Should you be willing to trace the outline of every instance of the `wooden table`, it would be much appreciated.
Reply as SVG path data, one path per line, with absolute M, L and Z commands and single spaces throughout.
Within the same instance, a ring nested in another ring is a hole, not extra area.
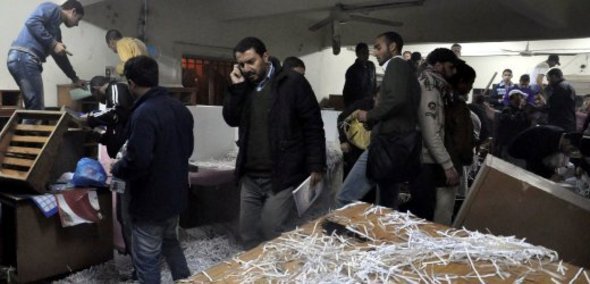
M 367 234 L 375 241 L 359 242 L 354 245 L 361 249 L 368 251 L 371 244 L 403 244 L 407 242 L 407 237 L 404 233 L 405 228 L 399 228 L 379 225 L 378 217 L 391 213 L 390 209 L 371 210 L 375 212 L 367 214 L 367 209 L 374 208 L 364 203 L 359 203 L 340 210 L 335 211 L 304 226 L 299 230 L 284 233 L 281 237 L 263 244 L 251 250 L 244 252 L 232 259 L 218 264 L 183 281 L 183 283 L 206 283 L 210 282 L 225 283 L 241 283 L 248 274 L 244 274 L 246 269 L 253 271 L 252 267 L 245 268 L 243 263 L 260 258 L 272 250 L 273 245 L 295 234 L 313 236 L 320 236 L 322 228 L 320 224 L 327 218 L 334 220 L 343 225 L 354 225 L 358 228 L 369 227 L 374 228 Z M 453 283 L 479 283 L 479 279 L 474 277 L 474 266 L 480 275 L 488 275 L 484 280 L 485 283 L 513 283 L 518 280 L 525 282 L 542 283 L 553 283 L 552 278 L 560 283 L 568 283 L 575 278 L 574 283 L 589 283 L 586 277 L 588 272 L 567 263 L 562 263 L 563 270 L 558 272 L 559 261 L 534 262 L 537 264 L 516 264 L 501 268 L 505 273 L 503 279 L 498 276 L 488 276 L 496 271 L 490 262 L 473 260 L 473 267 L 466 262 L 451 262 L 446 265 L 435 264 L 426 266 L 423 270 L 428 274 L 454 275 Z M 416 227 L 419 231 L 432 236 L 438 236 L 437 231 L 453 232 L 457 230 L 441 225 L 425 221 Z M 290 258 L 288 262 L 276 263 L 280 271 L 284 272 L 293 277 L 301 273 L 300 269 L 303 264 L 300 260 Z M 285 281 L 285 278 L 275 279 L 270 277 L 256 280 L 261 283 Z M 403 271 L 400 275 L 417 277 L 412 271 Z M 299 282 L 294 278 L 288 278 L 285 282 Z M 416 283 L 430 282 L 419 278 Z M 390 283 L 404 282 L 399 280 L 391 280 Z M 338 271 L 330 271 L 333 277 Z M 360 280 L 356 282 L 366 282 Z

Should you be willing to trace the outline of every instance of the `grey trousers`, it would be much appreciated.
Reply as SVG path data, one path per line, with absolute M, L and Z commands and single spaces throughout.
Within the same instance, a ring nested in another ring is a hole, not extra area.
M 436 187 L 436 203 L 434 213 L 434 222 L 450 226 L 452 223 L 452 217 L 453 217 L 455 201 L 459 186 L 451 186 L 447 187 Z
M 245 176 L 241 180 L 240 224 L 239 225 L 240 235 L 244 249 L 250 249 L 267 240 L 273 239 L 288 229 L 287 222 L 295 211 L 294 200 L 292 194 L 292 188 L 285 189 L 277 193 L 272 192 L 271 178 L 257 178 Z

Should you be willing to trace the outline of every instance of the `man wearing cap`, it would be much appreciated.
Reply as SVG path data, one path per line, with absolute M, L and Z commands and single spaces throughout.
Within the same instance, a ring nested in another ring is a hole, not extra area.
M 557 68 L 547 71 L 547 77 L 549 84 L 546 89 L 547 98 L 548 120 L 548 124 L 557 126 L 562 128 L 568 132 L 575 132 L 576 130 L 575 101 L 576 93 L 572 85 L 567 82 L 564 78 L 561 70 Z
M 544 79 L 545 75 L 549 69 L 557 65 L 560 65 L 559 60 L 559 56 L 554 54 L 548 56 L 547 60 L 540 63 L 534 68 L 530 75 L 531 81 L 531 88 L 537 92 L 541 92 L 543 84 L 548 82 Z

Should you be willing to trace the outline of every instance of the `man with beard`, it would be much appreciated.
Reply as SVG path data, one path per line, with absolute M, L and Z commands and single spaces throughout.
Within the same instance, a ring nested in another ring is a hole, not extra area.
M 422 158 L 423 163 L 420 175 L 411 186 L 412 202 L 417 208 L 412 210 L 422 212 L 420 217 L 433 220 L 438 223 L 450 224 L 453 211 L 453 206 L 459 183 L 459 174 L 445 145 L 445 102 L 451 94 L 451 88 L 447 81 L 456 73 L 456 64 L 461 62 L 452 50 L 444 48 L 437 48 L 426 57 L 427 65 L 418 76 L 421 90 L 421 100 L 418 115 L 419 122 L 423 137 Z M 420 200 L 415 199 L 420 196 Z
M 259 38 L 248 37 L 241 40 L 234 49 L 234 55 L 237 62 L 230 75 L 231 84 L 224 98 L 223 116 L 227 124 L 233 127 L 239 127 L 239 151 L 236 163 L 236 176 L 241 181 L 240 233 L 243 244 L 246 249 L 252 248 L 261 242 L 278 236 L 286 227 L 286 222 L 295 209 L 292 190 L 310 176 L 312 186 L 321 181 L 326 165 L 325 138 L 319 105 L 309 82 L 300 74 L 282 69 L 276 59 L 271 58 L 263 42 Z
M 24 26 L 10 48 L 7 59 L 7 68 L 19 87 L 23 95 L 24 103 L 26 109 L 40 110 L 44 109 L 43 83 L 41 74 L 42 66 L 48 56 L 52 56 L 59 67 L 72 81 L 75 86 L 81 87 L 85 86 L 86 82 L 78 78 L 67 56 L 71 55 L 62 41 L 60 26 L 62 22 L 67 28 L 76 27 L 84 15 L 84 10 L 80 2 L 73 0 L 68 0 L 60 6 L 49 2 L 40 4 L 26 21 Z
M 395 32 L 386 32 L 376 38 L 374 46 L 374 53 L 379 63 L 385 70 L 384 78 L 373 109 L 369 111 L 360 110 L 356 112 L 359 121 L 364 122 L 373 127 L 371 137 L 373 143 L 375 135 L 404 135 L 415 132 L 418 122 L 417 113 L 420 100 L 420 90 L 412 63 L 403 59 L 401 53 L 403 46 L 403 38 Z M 337 203 L 339 207 L 361 199 L 376 183 L 378 186 L 378 204 L 392 208 L 397 208 L 397 197 L 399 190 L 399 182 L 371 180 L 367 176 L 368 150 L 365 150 L 360 156 L 345 180 L 341 190 L 337 196 Z

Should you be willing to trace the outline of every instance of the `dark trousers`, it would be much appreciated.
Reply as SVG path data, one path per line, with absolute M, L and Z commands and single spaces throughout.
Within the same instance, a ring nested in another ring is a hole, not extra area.
M 421 172 L 415 180 L 410 183 L 410 189 L 411 199 L 407 205 L 407 209 L 416 216 L 432 221 L 434 217 L 434 212 L 436 200 L 436 188 L 440 180 L 440 174 L 443 168 L 438 164 L 422 164 Z M 442 172 L 443 176 L 444 172 Z

